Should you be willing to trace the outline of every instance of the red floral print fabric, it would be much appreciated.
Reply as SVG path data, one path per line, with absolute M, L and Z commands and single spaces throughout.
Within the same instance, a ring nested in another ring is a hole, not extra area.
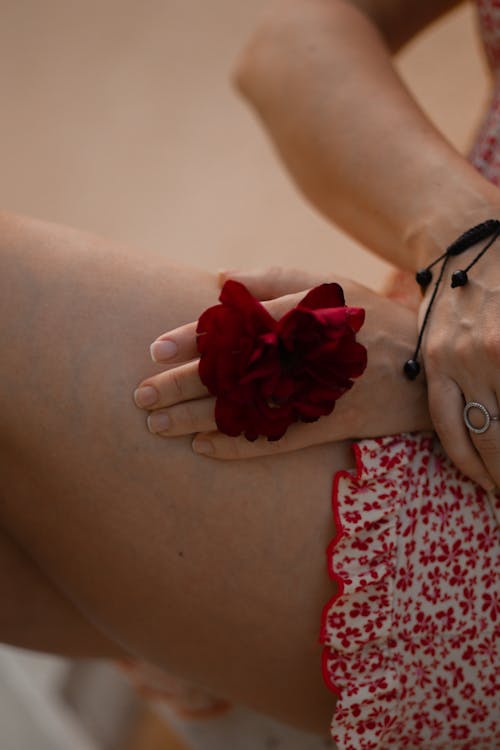
M 496 0 L 477 0 L 478 17 L 483 45 L 490 69 L 494 77 L 494 84 L 491 100 L 470 156 L 472 162 L 481 173 L 494 184 L 500 185 L 500 88 L 498 75 L 500 71 L 500 2 Z
M 463 476 L 446 457 L 437 439 L 429 434 L 407 435 L 360 441 L 354 448 L 358 470 L 338 472 L 334 479 L 333 506 L 337 533 L 328 550 L 329 569 L 340 590 L 324 610 L 320 640 L 325 644 L 323 665 L 326 683 L 339 696 L 332 724 L 332 735 L 339 750 L 394 750 L 404 748 L 423 750 L 485 750 L 500 747 L 499 665 L 500 599 L 498 572 L 500 568 L 500 538 L 493 508 L 500 502 Z

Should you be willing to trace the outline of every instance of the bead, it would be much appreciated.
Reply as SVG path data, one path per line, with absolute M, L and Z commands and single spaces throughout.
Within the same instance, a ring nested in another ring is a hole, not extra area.
M 420 270 L 416 273 L 416 280 L 419 285 L 423 288 L 427 287 L 430 283 L 432 279 L 432 272 L 427 268 Z
M 451 279 L 451 287 L 454 288 L 464 286 L 468 283 L 468 278 L 466 270 L 458 270 L 453 273 Z
M 413 359 L 409 359 L 405 364 L 403 370 L 405 375 L 409 380 L 413 380 L 417 377 L 420 372 L 420 365 L 417 361 Z

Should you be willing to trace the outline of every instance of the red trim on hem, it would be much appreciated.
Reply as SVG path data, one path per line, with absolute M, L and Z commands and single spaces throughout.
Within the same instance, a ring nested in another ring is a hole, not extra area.
M 361 449 L 357 443 L 352 443 L 351 447 L 353 451 L 355 462 L 355 474 L 350 470 L 340 470 L 336 471 L 333 478 L 332 493 L 332 510 L 336 532 L 334 537 L 329 543 L 326 550 L 328 571 L 329 576 L 337 585 L 337 591 L 324 606 L 322 612 L 319 642 L 324 644 L 326 635 L 326 623 L 328 614 L 331 607 L 344 594 L 344 582 L 340 575 L 333 570 L 333 551 L 345 534 L 345 530 L 341 518 L 338 499 L 338 486 L 341 479 L 348 479 L 352 481 L 359 481 L 363 474 L 364 468 Z M 332 649 L 325 645 L 322 652 L 322 673 L 325 684 L 338 698 L 341 694 L 341 688 L 332 681 L 327 671 L 327 661 Z

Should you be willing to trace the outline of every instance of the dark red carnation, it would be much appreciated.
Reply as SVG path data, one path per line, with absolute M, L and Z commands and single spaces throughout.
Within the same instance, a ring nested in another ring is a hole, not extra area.
M 352 387 L 354 378 L 359 377 L 366 367 L 367 355 L 365 347 L 356 341 L 355 335 L 364 322 L 364 309 L 346 307 L 342 288 L 336 283 L 323 284 L 310 291 L 298 305 L 276 321 L 241 283 L 229 279 L 224 285 L 219 298 L 221 303 L 206 310 L 198 320 L 197 341 L 200 354 L 199 372 L 201 380 L 216 398 L 215 416 L 218 430 L 233 437 L 244 433 L 246 438 L 253 441 L 260 435 L 276 440 L 282 437 L 289 425 L 296 421 L 312 422 L 333 411 L 336 400 Z

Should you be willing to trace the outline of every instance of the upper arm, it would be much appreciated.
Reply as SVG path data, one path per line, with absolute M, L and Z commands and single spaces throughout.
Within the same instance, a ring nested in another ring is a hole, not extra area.
M 428 25 L 453 8 L 463 3 L 463 0 L 346 0 L 349 4 L 359 9 L 375 23 L 391 48 L 397 50 Z

